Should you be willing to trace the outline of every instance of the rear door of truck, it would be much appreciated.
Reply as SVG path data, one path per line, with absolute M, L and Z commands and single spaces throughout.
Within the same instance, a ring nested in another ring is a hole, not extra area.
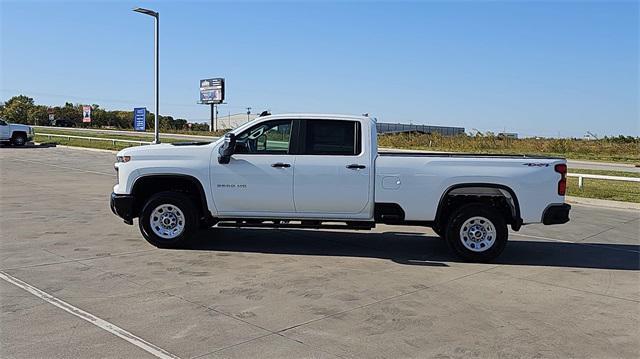
M 363 135 L 363 123 L 352 119 L 303 119 L 301 123 L 299 136 L 301 145 L 295 160 L 294 183 L 294 201 L 297 214 L 321 214 L 331 217 L 345 215 L 352 218 L 367 218 L 371 203 L 370 177 L 374 172 L 372 165 L 372 153 L 367 135 Z

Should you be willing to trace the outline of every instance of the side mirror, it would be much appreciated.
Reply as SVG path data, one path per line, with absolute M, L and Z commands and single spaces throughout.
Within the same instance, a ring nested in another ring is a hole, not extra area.
M 234 152 L 236 144 L 236 138 L 235 134 L 231 133 L 226 133 L 224 143 L 219 149 L 218 163 L 223 164 L 227 164 L 230 162 L 231 156 Z

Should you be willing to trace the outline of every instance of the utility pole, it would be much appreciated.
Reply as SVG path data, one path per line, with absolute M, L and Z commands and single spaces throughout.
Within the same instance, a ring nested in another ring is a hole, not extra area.
M 249 122 L 250 121 L 251 107 L 247 107 L 247 122 Z
M 154 81 L 155 108 L 154 135 L 154 139 L 153 144 L 160 144 L 159 133 L 159 13 L 155 11 L 143 8 L 137 8 L 132 10 L 137 12 L 154 17 L 155 28 L 154 33 L 154 74 L 155 72 Z

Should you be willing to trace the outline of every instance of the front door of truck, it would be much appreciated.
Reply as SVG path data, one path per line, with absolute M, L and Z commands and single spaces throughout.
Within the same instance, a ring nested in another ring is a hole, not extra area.
M 237 215 L 250 216 L 254 213 L 256 217 L 263 213 L 273 215 L 277 213 L 294 213 L 293 194 L 293 174 L 294 156 L 290 154 L 289 147 L 293 122 L 289 120 L 274 120 L 260 123 L 238 134 L 235 150 L 228 164 L 218 164 L 217 157 L 213 156 L 210 176 L 214 202 L 218 212 L 227 216 Z
M 370 188 L 370 176 L 374 173 L 371 167 L 371 151 L 365 150 L 366 146 L 371 146 L 368 140 L 363 144 L 362 126 L 359 121 L 339 120 L 309 120 L 301 121 L 301 136 L 299 153 L 296 157 L 294 180 L 294 198 L 296 209 L 299 214 L 321 214 L 333 217 L 348 217 L 355 218 L 360 217 L 352 215 L 361 213 L 368 214 L 371 193 Z

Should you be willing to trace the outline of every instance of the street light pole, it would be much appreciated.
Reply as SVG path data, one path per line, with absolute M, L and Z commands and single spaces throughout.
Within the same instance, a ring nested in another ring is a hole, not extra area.
M 137 8 L 132 10 L 134 11 L 154 17 L 155 28 L 154 29 L 154 92 L 155 98 L 154 135 L 154 139 L 153 144 L 160 144 L 159 131 L 159 13 L 152 10 L 141 8 Z

